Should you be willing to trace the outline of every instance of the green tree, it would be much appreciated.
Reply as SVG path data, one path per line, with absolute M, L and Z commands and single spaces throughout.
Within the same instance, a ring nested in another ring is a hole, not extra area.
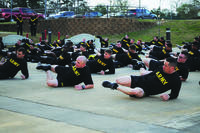
M 13 7 L 12 5 L 13 9 L 15 7 L 27 7 L 27 0 L 13 0 Z
M 199 9 L 195 6 L 192 5 L 194 4 L 184 4 L 178 8 L 177 9 L 177 15 L 179 18 L 188 19 L 197 18 L 198 11 Z
M 107 7 L 104 5 L 100 5 L 102 4 L 98 5 L 94 8 L 94 12 L 95 11 L 102 13 L 103 15 L 107 13 Z
M 29 8 L 35 9 L 38 8 L 44 8 L 44 1 L 38 0 L 28 0 L 28 4 Z

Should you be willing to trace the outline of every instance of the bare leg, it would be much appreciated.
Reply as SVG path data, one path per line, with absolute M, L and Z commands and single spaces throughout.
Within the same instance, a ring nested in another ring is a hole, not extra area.
M 137 87 L 133 89 L 131 88 L 125 87 L 121 87 L 121 86 L 116 89 L 124 93 L 125 94 L 130 95 L 134 95 L 138 97 L 143 97 L 144 96 L 144 92 L 142 88 Z
M 116 83 L 123 86 L 130 87 L 131 87 L 131 77 L 129 76 L 122 76 L 124 77 L 120 77 L 116 79 Z
M 58 86 L 58 82 L 56 78 L 55 81 L 52 76 L 50 71 L 49 70 L 45 73 L 47 73 L 47 85 L 51 87 L 57 87 Z M 55 71 L 53 66 L 51 69 L 53 71 Z
M 140 75 L 145 75 L 151 73 L 152 71 L 145 70 L 144 68 L 140 68 Z
M 116 89 L 124 93 L 125 94 L 130 95 L 134 95 L 138 97 L 141 97 L 145 94 L 144 93 L 143 89 L 138 87 L 134 88 L 135 89 L 130 88 L 131 86 L 131 77 L 129 76 L 123 76 L 125 77 L 120 77 L 116 79 L 116 83 L 118 83 L 118 84 L 123 86 L 116 87 L 118 88 Z M 121 87 L 124 86 L 126 87 Z

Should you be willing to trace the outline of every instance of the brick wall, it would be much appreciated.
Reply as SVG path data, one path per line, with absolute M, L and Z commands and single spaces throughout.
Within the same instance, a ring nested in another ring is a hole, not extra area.
M 103 18 L 89 18 L 87 19 L 78 18 L 74 19 L 67 19 L 47 20 L 42 20 L 38 22 L 37 31 L 39 33 L 40 33 L 46 29 L 47 31 L 50 27 L 52 34 L 57 35 L 58 31 L 59 32 L 63 35 L 69 34 L 70 36 L 82 33 L 87 33 L 95 35 L 115 34 L 125 33 L 130 32 L 143 30 L 154 26 L 156 24 L 153 22 L 147 22 L 137 21 L 136 19 L 124 18 L 109 18 L 111 19 Z M 15 32 L 16 30 L 16 25 L 12 24 L 1 24 L 0 27 L 0 31 L 4 31 Z M 25 32 L 30 32 L 28 21 L 24 21 L 23 30 Z

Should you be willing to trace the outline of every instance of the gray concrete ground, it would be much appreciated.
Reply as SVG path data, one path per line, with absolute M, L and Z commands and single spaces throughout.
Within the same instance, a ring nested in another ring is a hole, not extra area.
M 141 99 L 131 98 L 118 91 L 111 90 L 107 88 L 103 88 L 101 84 L 103 80 L 115 81 L 116 77 L 124 75 L 131 75 L 129 74 L 139 75 L 139 71 L 127 67 L 118 69 L 116 69 L 116 75 L 102 75 L 94 74 L 92 75 L 95 85 L 94 89 L 77 91 L 73 87 L 53 88 L 47 87 L 46 82 L 46 76 L 45 72 L 36 70 L 36 63 L 28 63 L 29 68 L 30 78 L 27 80 L 21 80 L 19 72 L 15 79 L 7 80 L 0 80 L 0 133 L 79 133 L 98 133 L 102 132 L 111 133 L 161 133 L 159 132 L 168 133 L 200 133 L 200 87 L 198 83 L 200 79 L 199 78 L 200 72 L 190 72 L 188 80 L 182 84 L 180 95 L 178 99 L 165 102 L 160 99 L 159 95 Z M 54 78 L 57 75 L 53 74 Z

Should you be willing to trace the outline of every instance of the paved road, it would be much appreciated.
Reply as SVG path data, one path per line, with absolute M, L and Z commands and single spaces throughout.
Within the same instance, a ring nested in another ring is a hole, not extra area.
M 115 78 L 119 76 L 132 74 L 139 75 L 139 71 L 133 70 L 128 67 L 117 69 L 115 75 L 100 75 L 94 74 L 92 75 L 95 85 L 94 89 L 78 91 L 71 87 L 55 88 L 46 87 L 46 76 L 45 72 L 36 70 L 36 63 L 29 63 L 30 78 L 27 80 L 20 80 L 20 72 L 15 79 L 7 80 L 0 80 L 0 133 L 68 133 L 98 133 L 102 132 L 111 133 L 188 133 L 200 133 L 200 87 L 198 84 L 200 72 L 191 72 L 187 81 L 183 83 L 179 98 L 175 100 L 165 102 L 160 99 L 159 96 L 154 96 L 141 99 L 131 98 L 119 92 L 108 89 L 101 86 L 103 80 L 115 81 Z M 57 76 L 53 74 L 54 77 Z

